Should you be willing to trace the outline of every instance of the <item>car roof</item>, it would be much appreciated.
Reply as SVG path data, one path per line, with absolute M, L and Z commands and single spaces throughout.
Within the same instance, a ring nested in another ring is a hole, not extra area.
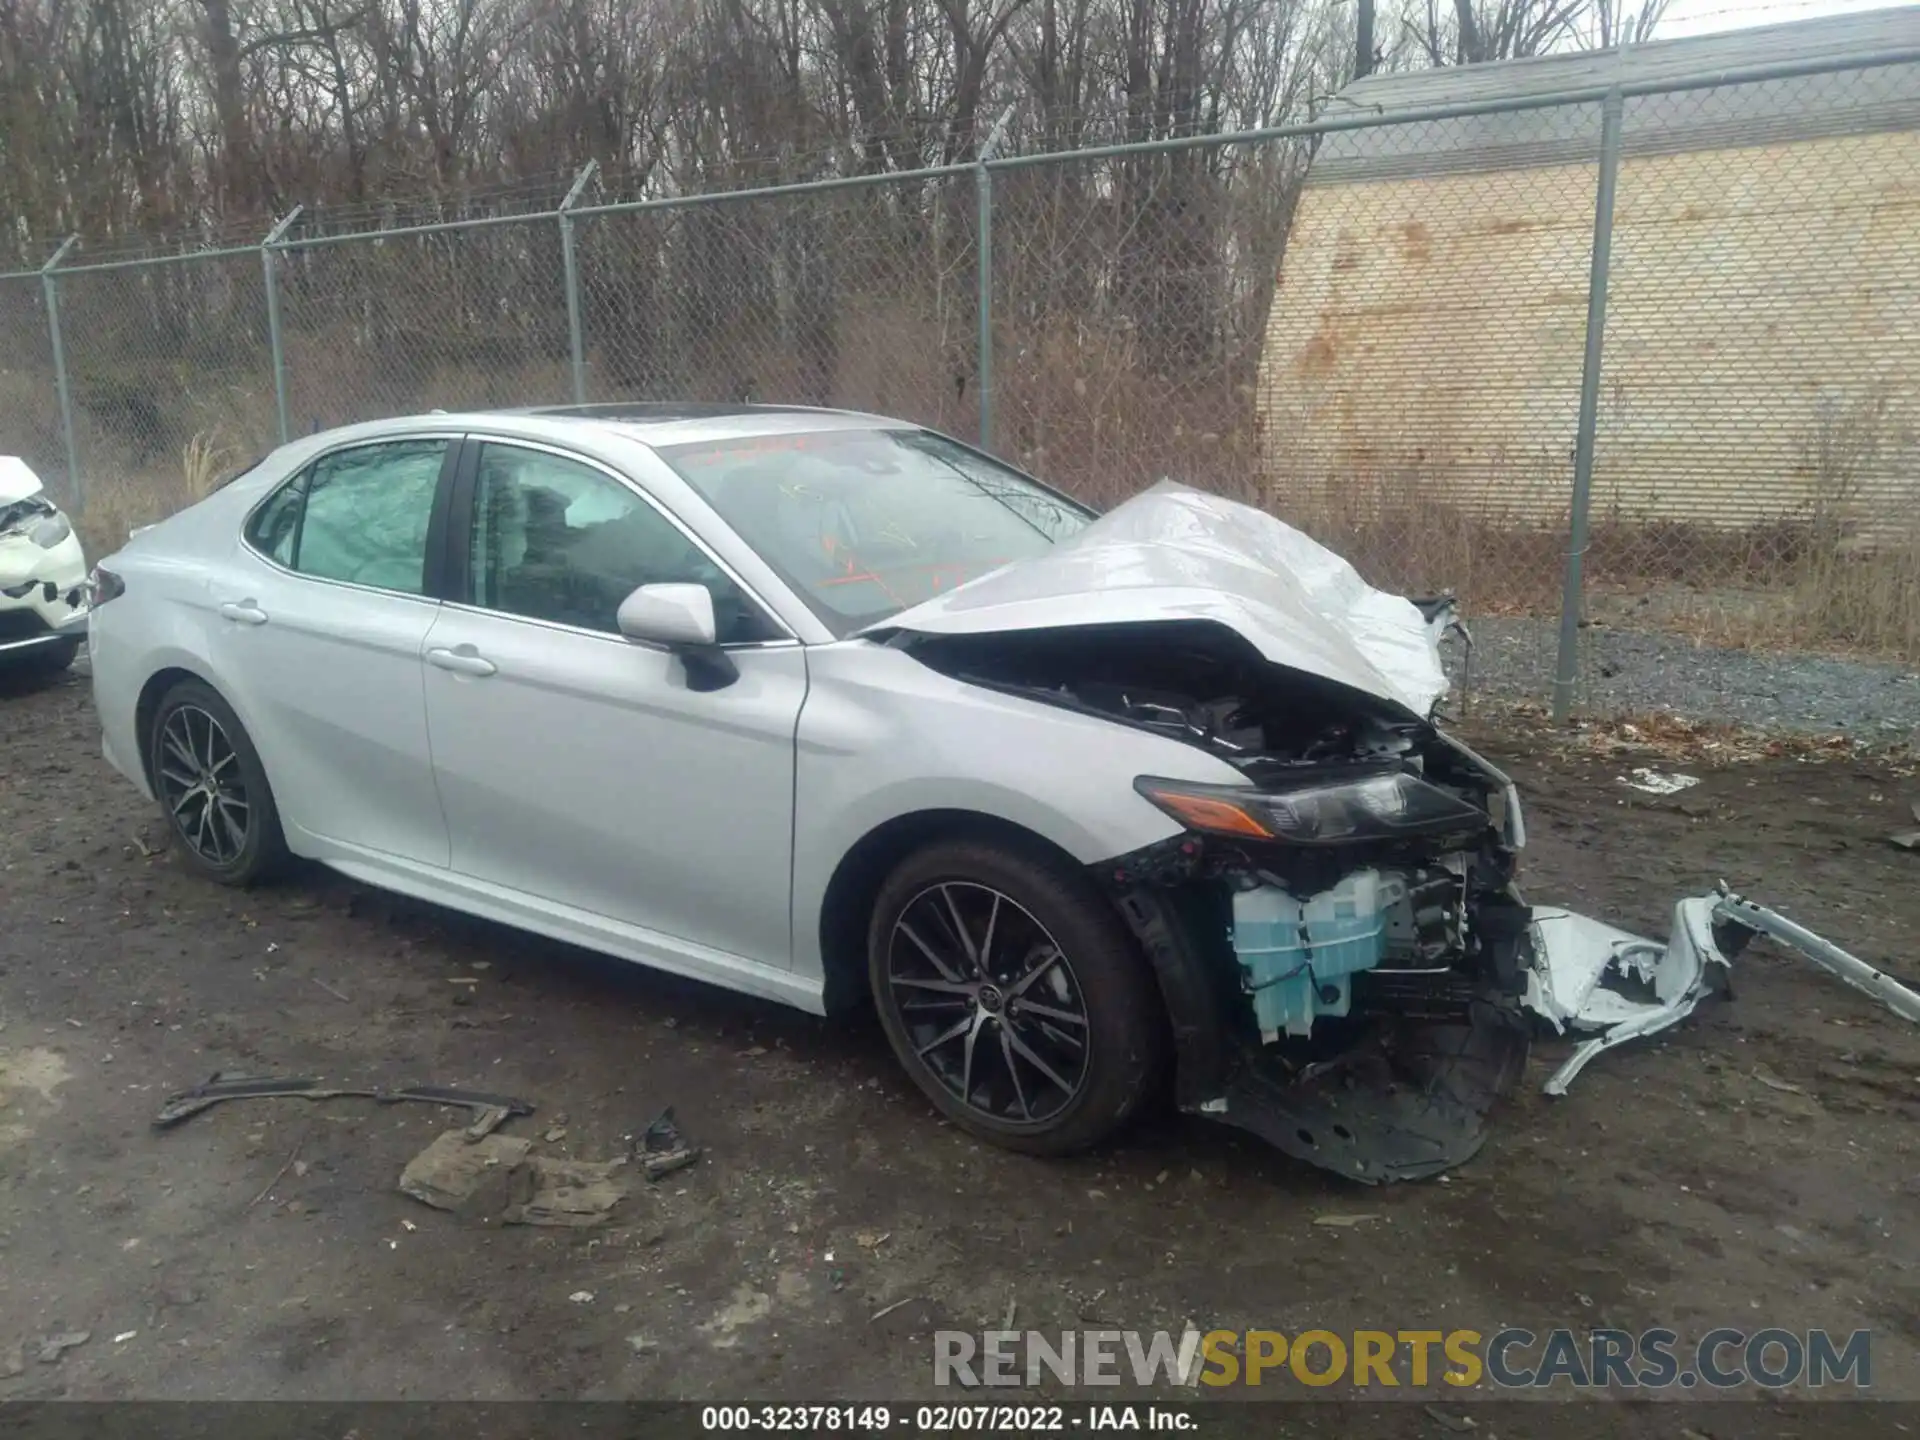
M 854 411 L 795 406 L 661 402 L 615 402 L 599 404 L 480 408 L 406 413 L 343 425 L 292 438 L 255 465 L 245 466 L 244 475 L 271 459 L 265 479 L 275 482 L 316 456 L 341 447 L 420 435 L 462 433 L 550 444 L 576 450 L 616 465 L 634 447 L 652 451 L 772 436 L 884 430 L 911 431 L 923 428 L 913 422 Z
M 585 404 L 553 405 L 489 412 L 493 417 L 555 421 L 571 426 L 594 427 L 656 447 L 739 438 L 855 429 L 912 428 L 908 422 L 861 412 L 818 407 L 763 404 L 660 401 L 620 401 Z

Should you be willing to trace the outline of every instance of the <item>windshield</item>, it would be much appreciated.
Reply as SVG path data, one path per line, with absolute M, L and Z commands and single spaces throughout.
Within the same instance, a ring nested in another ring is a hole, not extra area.
M 1093 514 L 1021 473 L 945 437 L 910 429 L 872 429 L 773 435 L 663 448 L 658 452 L 810 605 L 826 624 L 843 637 L 1010 562 L 1043 553 L 1090 522 Z

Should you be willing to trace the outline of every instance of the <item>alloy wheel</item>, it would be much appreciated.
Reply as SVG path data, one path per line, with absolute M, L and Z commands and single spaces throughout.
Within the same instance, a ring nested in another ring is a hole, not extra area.
M 1087 1003 L 1068 957 L 1030 912 L 1002 891 L 974 882 L 946 881 L 923 888 L 900 912 L 889 941 L 887 983 L 915 1055 L 953 1096 L 998 1123 L 1024 1126 L 1044 1123 L 1065 1112 L 1087 1083 L 1090 1035 Z
M 228 735 L 215 717 L 195 705 L 180 705 L 169 712 L 162 726 L 156 763 L 158 787 L 172 823 L 185 844 L 210 865 L 223 868 L 234 864 L 246 849 L 251 819 L 250 803 L 239 758 Z

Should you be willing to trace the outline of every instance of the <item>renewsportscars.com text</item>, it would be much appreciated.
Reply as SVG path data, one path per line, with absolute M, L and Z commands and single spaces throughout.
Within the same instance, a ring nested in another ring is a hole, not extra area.
M 1333 1387 L 1375 1391 L 1440 1384 L 1458 1388 L 1655 1390 L 1848 1386 L 1863 1391 L 1872 1387 L 1872 1333 L 1718 1328 L 1690 1340 L 1665 1327 L 1636 1332 L 1610 1328 L 1494 1331 L 1428 1329 L 1282 1332 L 1277 1330 L 1152 1332 L 1122 1330 L 935 1332 L 934 1384 L 964 1388 L 1058 1384 L 1073 1386 Z

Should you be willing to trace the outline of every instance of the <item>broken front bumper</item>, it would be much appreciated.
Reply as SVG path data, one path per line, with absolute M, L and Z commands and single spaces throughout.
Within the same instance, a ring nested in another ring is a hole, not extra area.
M 1120 904 L 1159 977 L 1178 1049 L 1177 1095 L 1181 1108 L 1248 1130 L 1291 1155 L 1368 1184 L 1432 1177 L 1465 1162 L 1485 1143 L 1487 1115 L 1523 1072 L 1530 1045 L 1528 1011 L 1581 1042 L 1545 1083 L 1546 1093 L 1559 1096 L 1595 1055 L 1677 1025 L 1707 996 L 1730 988 L 1731 963 L 1755 934 L 1764 934 L 1802 954 L 1909 1020 L 1920 1023 L 1920 994 L 1784 917 L 1726 890 L 1678 902 L 1669 940 L 1657 942 L 1568 911 L 1537 906 L 1532 912 L 1530 961 L 1520 1005 L 1475 1002 L 1466 1015 L 1442 1020 L 1409 1016 L 1378 1028 L 1365 1041 L 1326 1061 L 1290 1070 L 1266 1048 L 1233 1041 L 1248 1000 L 1196 951 L 1192 931 L 1160 896 L 1143 888 L 1123 893 Z
M 79 539 L 71 533 L 52 547 L 41 547 L 28 534 L 15 532 L 0 536 L 0 662 L 45 647 L 78 642 L 87 635 L 88 605 L 85 586 L 88 571 Z
M 1546 1093 L 1559 1096 L 1595 1056 L 1620 1044 L 1665 1030 L 1689 1015 L 1706 995 L 1728 988 L 1732 961 L 1755 934 L 1764 934 L 1803 955 L 1912 1022 L 1920 1022 L 1920 995 L 1863 961 L 1773 911 L 1722 888 L 1712 894 L 1679 901 L 1669 940 L 1663 945 L 1570 912 L 1534 909 L 1534 960 L 1524 1004 L 1560 1031 L 1588 1036 L 1545 1083 Z

